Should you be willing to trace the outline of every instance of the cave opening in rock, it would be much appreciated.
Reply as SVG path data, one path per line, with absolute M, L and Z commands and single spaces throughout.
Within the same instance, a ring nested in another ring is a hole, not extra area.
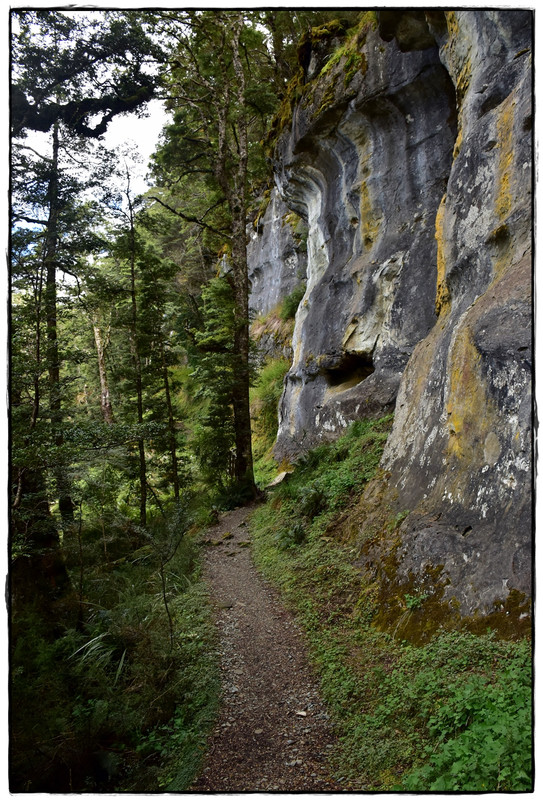
M 340 388 L 343 390 L 355 386 L 374 372 L 375 368 L 371 356 L 355 354 L 350 353 L 343 356 L 337 366 L 325 370 L 324 374 L 329 387 L 336 389 Z

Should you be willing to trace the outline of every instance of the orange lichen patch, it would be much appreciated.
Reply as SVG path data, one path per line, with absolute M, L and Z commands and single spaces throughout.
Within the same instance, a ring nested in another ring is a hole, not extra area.
M 448 32 L 449 36 L 449 40 L 458 35 L 459 29 L 458 17 L 455 11 L 445 11 L 444 13 Z
M 485 439 L 491 427 L 491 421 L 495 415 L 493 405 L 485 390 L 485 382 L 481 368 L 481 357 L 474 344 L 470 330 L 463 326 L 453 345 L 450 361 L 450 388 L 447 405 L 449 441 L 447 449 L 448 455 L 454 455 L 457 459 L 469 461 L 473 464 L 482 463 Z
M 457 47 L 458 40 L 461 35 L 460 26 L 457 14 L 453 11 L 446 11 L 445 16 L 448 34 L 448 38 L 444 48 L 448 53 L 448 57 L 451 61 L 452 73 L 456 88 L 457 108 L 459 112 L 471 81 L 472 69 L 471 59 L 469 53 L 465 51 L 465 47 Z
M 461 118 L 459 118 L 458 125 L 458 131 L 457 135 L 453 149 L 453 160 L 456 159 L 460 151 L 463 139 L 463 129 L 461 125 Z
M 456 81 L 456 96 L 458 109 L 460 110 L 471 81 L 472 67 L 470 58 L 467 58 L 458 75 Z
M 438 317 L 442 313 L 447 313 L 450 309 L 450 296 L 448 288 L 446 284 L 446 260 L 444 252 L 445 241 L 444 232 L 444 223 L 446 208 L 446 199 L 447 195 L 445 194 L 442 199 L 436 215 L 435 230 L 435 236 L 437 243 L 437 286 L 435 306 Z

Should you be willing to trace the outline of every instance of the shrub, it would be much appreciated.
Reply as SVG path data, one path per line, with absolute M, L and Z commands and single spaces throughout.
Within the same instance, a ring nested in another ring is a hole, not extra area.
M 280 311 L 279 313 L 280 319 L 284 321 L 295 317 L 299 305 L 306 291 L 306 284 L 300 284 L 288 295 L 283 299 Z
M 274 539 L 281 550 L 287 550 L 303 543 L 306 538 L 306 532 L 305 527 L 302 522 L 298 520 L 290 526 L 281 529 Z

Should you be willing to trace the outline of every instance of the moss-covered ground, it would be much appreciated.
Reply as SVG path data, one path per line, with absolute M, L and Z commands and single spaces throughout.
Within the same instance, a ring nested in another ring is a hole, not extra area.
M 355 512 L 365 486 L 375 476 L 391 420 L 387 418 L 376 422 L 358 421 L 339 442 L 317 448 L 300 463 L 289 479 L 278 487 L 252 518 L 253 555 L 260 570 L 279 587 L 287 603 L 296 611 L 307 634 L 313 660 L 321 679 L 323 695 L 332 713 L 342 743 L 335 755 L 336 772 L 346 789 L 364 791 L 410 790 L 419 791 L 525 791 L 531 788 L 532 747 L 531 650 L 529 641 L 502 641 L 490 630 L 478 635 L 465 630 L 439 630 L 421 646 L 405 641 L 399 630 L 378 630 L 374 623 L 377 613 L 378 589 L 365 581 L 355 563 L 359 549 L 348 512 Z M 407 612 L 419 613 L 422 598 L 405 596 Z M 394 533 L 396 519 L 390 519 L 387 528 Z

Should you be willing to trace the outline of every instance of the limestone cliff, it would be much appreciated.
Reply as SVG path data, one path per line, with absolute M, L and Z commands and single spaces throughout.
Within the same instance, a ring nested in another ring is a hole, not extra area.
M 277 189 L 273 188 L 269 194 L 265 207 L 248 229 L 249 239 L 247 248 L 250 288 L 250 308 L 254 314 L 266 315 L 306 279 L 307 263 L 306 245 L 307 227 L 302 219 L 290 210 L 281 198 Z
M 307 222 L 307 290 L 296 317 L 292 362 L 281 402 L 276 457 L 292 459 L 324 439 L 336 437 L 354 418 L 395 410 L 394 426 L 383 457 L 383 478 L 362 503 L 370 516 L 372 503 L 406 517 L 392 537 L 368 533 L 371 526 L 360 521 L 361 565 L 380 581 L 387 613 L 400 615 L 402 587 L 434 594 L 448 614 L 463 617 L 501 613 L 517 620 L 527 612 L 522 599 L 530 593 L 532 502 L 531 302 L 532 178 L 532 13 L 523 10 L 405 11 L 388 10 L 364 15 L 359 26 L 326 53 L 327 31 L 315 32 L 293 102 L 278 124 L 274 158 L 276 182 L 285 204 Z

